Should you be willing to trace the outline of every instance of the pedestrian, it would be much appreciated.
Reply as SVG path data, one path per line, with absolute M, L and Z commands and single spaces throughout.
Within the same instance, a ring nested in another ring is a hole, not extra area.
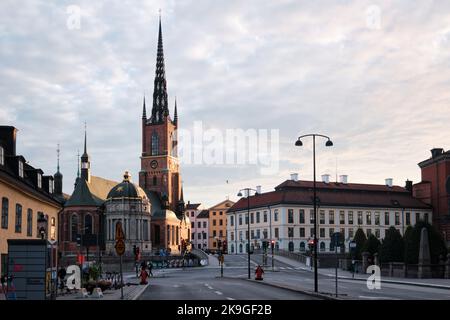
M 67 273 L 65 268 L 62 265 L 60 269 L 58 272 L 58 277 L 60 281 L 60 289 L 63 290 L 64 288 L 64 283 L 65 285 L 64 280 L 65 278 Z
M 151 261 L 150 261 L 148 265 L 149 275 L 153 277 L 152 271 L 153 267 L 153 265 Z

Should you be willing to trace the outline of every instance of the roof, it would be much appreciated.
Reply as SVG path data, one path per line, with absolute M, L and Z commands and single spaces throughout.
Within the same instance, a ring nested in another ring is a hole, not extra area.
M 432 156 L 429 158 L 418 163 L 418 167 L 422 168 L 432 164 L 443 160 L 445 161 L 450 160 L 450 150 L 443 152 L 445 151 L 441 148 L 435 148 L 431 150 Z
M 234 202 L 228 199 L 225 200 L 209 208 L 209 210 L 220 210 L 222 208 L 226 209 L 231 207 L 234 203 Z
M 91 181 L 89 184 L 90 191 L 96 196 L 102 199 L 106 200 L 108 194 L 111 189 L 119 183 L 119 182 L 111 180 L 108 180 L 100 177 L 94 176 L 91 175 Z
M 205 210 L 207 209 L 203 210 L 198 214 L 196 218 L 198 219 L 201 218 L 209 218 L 209 210 Z
M 156 214 L 157 211 L 162 210 L 162 203 L 160 198 L 158 192 L 154 191 L 144 190 L 148 198 L 151 205 L 151 213 L 152 215 Z
M 140 198 L 142 199 L 147 197 L 144 191 L 138 186 L 132 183 L 128 180 L 124 180 L 124 181 L 118 184 L 111 189 L 107 196 L 107 199 L 114 198 Z
M 189 203 L 187 204 L 185 209 L 188 210 L 197 210 L 197 208 L 202 204 L 198 203 Z
M 415 198 L 404 188 L 397 186 L 390 187 L 382 185 L 329 183 L 327 184 L 321 182 L 317 182 L 317 195 L 320 206 L 328 206 L 386 208 L 402 208 L 430 209 L 430 206 Z M 275 191 L 259 194 L 250 197 L 250 208 L 255 208 L 271 206 L 281 204 L 312 205 L 313 195 L 312 181 L 290 181 L 288 180 L 277 186 Z M 232 212 L 247 209 L 247 198 L 242 198 L 237 202 L 227 212 Z
M 106 199 L 109 192 L 112 188 L 118 184 L 117 182 L 94 176 L 91 176 L 91 180 L 89 184 L 84 178 L 77 178 L 77 182 L 74 191 L 70 197 L 65 203 L 65 207 L 74 206 L 101 206 Z
M 152 220 L 166 220 L 179 221 L 179 219 L 174 212 L 168 209 L 163 209 L 161 210 L 157 210 L 152 213 Z

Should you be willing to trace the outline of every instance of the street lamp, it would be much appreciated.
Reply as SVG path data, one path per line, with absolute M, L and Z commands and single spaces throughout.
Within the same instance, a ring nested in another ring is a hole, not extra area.
M 317 255 L 317 208 L 316 185 L 316 170 L 315 147 L 315 140 L 316 136 L 325 138 L 328 140 L 325 144 L 326 147 L 330 147 L 333 146 L 333 142 L 331 141 L 330 137 L 324 135 L 318 134 L 307 134 L 299 137 L 295 143 L 295 146 L 303 146 L 301 139 L 302 138 L 311 136 L 313 139 L 313 180 L 314 178 L 313 187 L 313 193 L 314 215 L 314 241 L 313 245 L 314 251 L 314 288 L 315 292 L 318 292 L 318 278 Z
M 241 189 L 237 195 L 238 197 L 242 197 L 243 196 L 242 191 L 244 191 L 245 190 L 247 195 L 247 204 L 248 212 L 247 216 L 248 232 L 248 237 L 247 235 L 248 241 L 248 245 L 247 249 L 248 257 L 248 279 L 252 278 L 251 277 L 250 266 L 250 191 L 254 191 L 257 193 L 258 191 L 254 189 L 250 188 L 246 188 L 242 189 Z

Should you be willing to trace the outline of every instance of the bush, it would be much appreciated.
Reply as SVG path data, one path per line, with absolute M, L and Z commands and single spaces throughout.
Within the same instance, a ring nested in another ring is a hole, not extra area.
M 404 255 L 405 247 L 404 240 L 399 230 L 392 226 L 386 231 L 385 236 L 381 244 L 380 251 L 380 258 L 381 262 L 385 263 L 392 262 L 404 262 Z
M 358 260 L 362 260 L 362 256 L 361 254 L 363 250 L 364 245 L 367 240 L 366 236 L 364 232 L 361 228 L 358 228 L 353 239 L 356 243 L 355 254 L 355 258 Z
M 429 245 L 431 262 L 433 264 L 439 264 L 439 256 L 441 255 L 445 257 L 447 253 L 447 249 L 446 244 L 443 238 L 436 228 L 428 223 L 423 221 L 419 221 L 413 228 L 408 228 L 405 234 L 405 259 L 406 263 L 411 264 L 418 264 L 421 233 L 422 228 L 426 228 L 428 232 Z
M 363 252 L 369 252 L 372 257 L 374 254 L 379 252 L 381 244 L 379 240 L 372 234 L 368 237 L 368 238 L 363 247 Z

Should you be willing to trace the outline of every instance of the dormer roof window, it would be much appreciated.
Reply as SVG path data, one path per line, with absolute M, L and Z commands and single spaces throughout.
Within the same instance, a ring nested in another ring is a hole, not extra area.
M 4 163 L 4 157 L 5 159 L 4 154 L 4 148 L 0 146 L 0 165 L 2 165 L 3 167 Z
M 39 173 L 37 173 L 37 184 L 38 188 L 42 188 L 42 175 Z
M 50 179 L 49 182 L 49 193 L 51 193 L 51 195 L 54 191 L 54 181 Z
M 22 178 L 24 178 L 24 164 L 22 160 L 18 160 L 18 175 Z

